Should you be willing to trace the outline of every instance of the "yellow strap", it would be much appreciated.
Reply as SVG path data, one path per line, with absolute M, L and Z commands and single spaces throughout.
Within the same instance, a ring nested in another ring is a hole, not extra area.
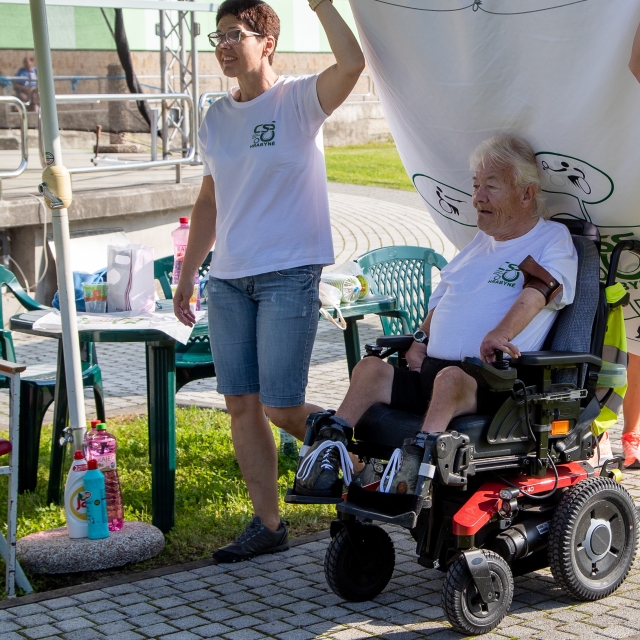
M 619 301 L 626 295 L 627 291 L 621 283 L 615 283 L 615 284 L 605 288 L 605 292 L 607 301 L 609 304 L 613 304 Z

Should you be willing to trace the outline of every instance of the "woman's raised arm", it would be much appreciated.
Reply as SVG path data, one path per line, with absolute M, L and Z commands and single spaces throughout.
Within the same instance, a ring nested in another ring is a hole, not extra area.
M 322 72 L 318 78 L 317 85 L 318 99 L 323 110 L 328 116 L 347 99 L 365 67 L 365 60 L 361 49 L 354 35 L 337 10 L 329 0 L 324 0 L 315 7 L 317 15 L 325 31 L 332 51 L 336 59 L 336 63 Z

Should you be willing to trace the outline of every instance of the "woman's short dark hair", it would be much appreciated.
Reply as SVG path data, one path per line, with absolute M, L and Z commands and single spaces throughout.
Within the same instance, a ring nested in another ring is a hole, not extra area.
M 278 16 L 271 6 L 261 0 L 225 0 L 219 7 L 216 17 L 216 25 L 225 15 L 231 15 L 246 24 L 250 30 L 268 36 L 272 36 L 275 40 L 276 47 L 280 32 L 280 22 Z M 275 51 L 274 47 L 274 52 L 269 57 L 269 63 L 272 64 Z

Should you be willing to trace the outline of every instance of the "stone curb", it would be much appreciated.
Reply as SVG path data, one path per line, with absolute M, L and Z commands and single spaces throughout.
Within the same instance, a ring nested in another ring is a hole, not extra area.
M 140 572 L 124 572 L 120 575 L 72 586 L 39 593 L 35 593 L 11 599 L 0 600 L 0 610 L 22 605 L 36 603 L 52 599 L 84 593 L 89 590 L 96 590 L 163 576 L 197 569 L 218 564 L 215 560 L 209 558 L 187 563 L 167 566 Z M 290 547 L 295 547 L 317 541 L 323 540 L 329 537 L 329 529 L 318 532 L 304 535 L 290 540 Z

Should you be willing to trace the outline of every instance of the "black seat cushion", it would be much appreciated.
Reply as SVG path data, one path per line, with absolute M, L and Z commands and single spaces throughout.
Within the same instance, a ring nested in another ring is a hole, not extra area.
M 392 409 L 387 404 L 378 403 L 371 406 L 354 427 L 354 437 L 360 448 L 366 451 L 372 457 L 386 458 L 392 453 L 394 449 L 402 447 L 403 441 L 408 438 L 412 438 L 422 427 L 423 417 L 412 413 Z M 453 418 L 448 430 L 453 430 L 469 435 L 471 442 L 486 441 L 486 434 L 488 427 L 492 420 L 492 416 L 476 415 Z
M 353 450 L 371 457 L 388 459 L 394 450 L 401 447 L 405 439 L 413 437 L 422 428 L 423 417 L 412 413 L 393 409 L 386 404 L 378 403 L 370 407 L 355 426 L 354 433 L 356 444 Z M 494 417 L 486 415 L 468 415 L 455 418 L 451 421 L 448 430 L 467 435 L 474 446 L 476 459 L 505 455 L 520 455 L 528 453 L 534 445 L 530 441 L 490 444 L 487 439 L 487 432 Z

